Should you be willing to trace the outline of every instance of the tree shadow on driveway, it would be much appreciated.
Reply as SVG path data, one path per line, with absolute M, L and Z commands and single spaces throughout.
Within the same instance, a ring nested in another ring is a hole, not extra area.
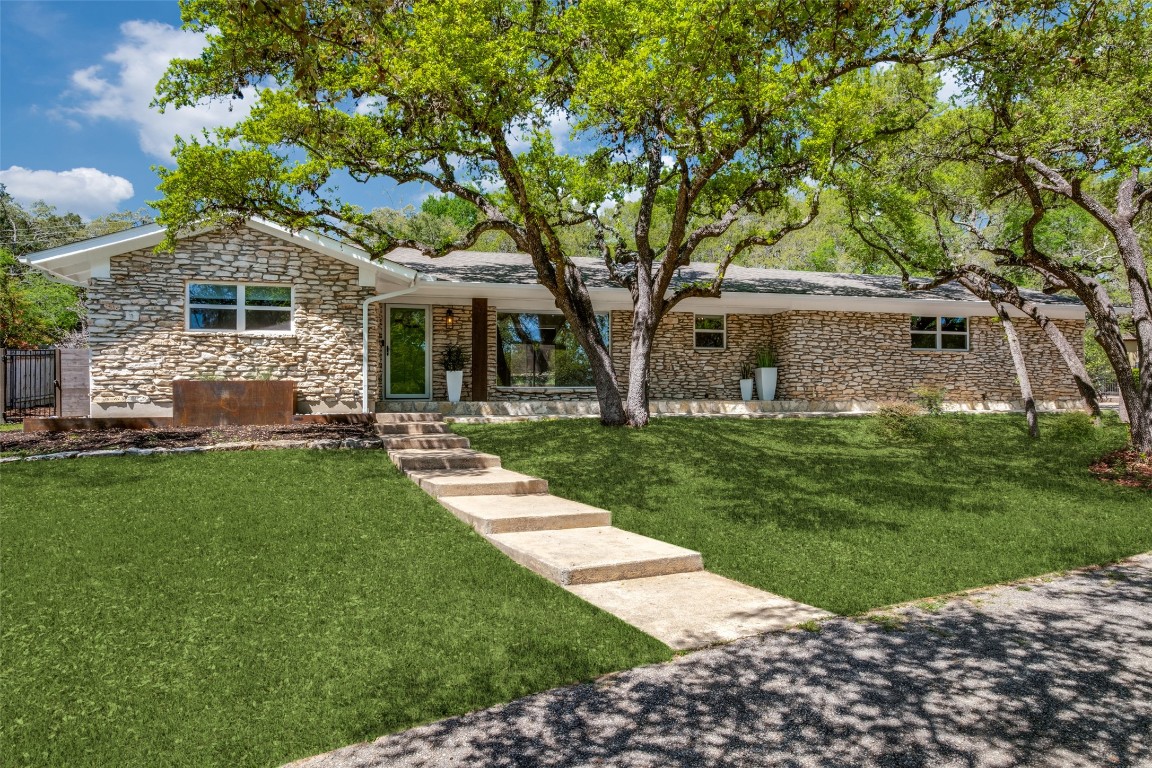
M 685 656 L 671 663 L 635 669 L 583 685 L 549 691 L 499 707 L 442 721 L 300 762 L 310 768 L 366 768 L 370 766 L 702 766 L 706 765 L 773 766 L 1139 766 L 1152 761 L 1152 556 L 1146 555 L 1119 565 L 1019 587 L 1001 587 L 951 601 L 934 613 L 912 607 L 889 612 L 886 622 L 838 619 L 824 623 L 820 632 L 795 631 L 758 637 Z

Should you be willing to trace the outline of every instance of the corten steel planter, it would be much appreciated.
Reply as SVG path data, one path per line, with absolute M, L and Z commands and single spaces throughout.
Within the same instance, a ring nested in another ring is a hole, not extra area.
M 291 424 L 295 409 L 295 381 L 250 381 L 246 380 L 212 381 L 176 380 L 173 384 L 173 419 L 176 426 L 268 425 Z

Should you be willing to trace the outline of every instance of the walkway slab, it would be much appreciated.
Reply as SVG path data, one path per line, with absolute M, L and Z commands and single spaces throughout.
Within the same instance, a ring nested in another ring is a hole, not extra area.
M 494 545 L 518 563 L 561 585 L 587 584 L 703 570 L 702 556 L 697 552 L 611 527 L 594 527 L 491 535 L 487 537 Z
M 455 496 L 440 499 L 442 505 L 481 534 L 487 536 L 492 534 L 607 526 L 611 525 L 611 513 L 605 510 L 547 494 L 531 494 L 527 495 L 501 495 Z
M 467 438 L 453 434 L 445 434 L 443 435 L 401 435 L 384 437 L 385 447 L 390 450 L 413 449 L 437 449 L 470 448 L 470 442 Z
M 535 494 L 546 493 L 548 489 L 548 481 L 504 469 L 495 467 L 479 469 L 418 471 L 408 473 L 412 480 L 433 497 L 490 495 L 499 494 Z
M 406 421 L 408 422 L 378 423 L 374 426 L 375 433 L 382 436 L 393 435 L 444 434 L 448 432 L 447 426 L 442 422 L 438 421 Z
M 594 584 L 572 585 L 566 589 L 678 650 L 696 649 L 745 637 L 784 629 L 812 620 L 831 618 L 831 613 L 769 593 L 706 571 L 700 571 Z
M 482 453 L 472 449 L 458 448 L 456 449 L 405 449 L 388 451 L 389 459 L 402 471 L 465 469 L 482 469 L 502 466 L 499 456 Z

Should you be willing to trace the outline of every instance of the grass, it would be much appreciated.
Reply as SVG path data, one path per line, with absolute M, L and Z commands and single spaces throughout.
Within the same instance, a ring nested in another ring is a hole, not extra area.
M 1075 567 L 1104 563 L 1152 549 L 1152 498 L 1144 491 L 1102 483 L 1087 472 L 1091 459 L 1124 443 L 1126 432 L 1113 416 L 1099 431 L 1081 414 L 1042 416 L 1042 439 L 1030 442 L 1021 417 L 1013 415 L 948 415 L 926 419 L 902 435 L 886 430 L 880 418 L 796 420 L 656 419 L 645 430 L 607 429 L 585 420 L 456 426 L 479 449 L 500 455 L 508 468 L 547 478 L 554 493 L 611 510 L 615 526 L 701 551 L 707 568 L 725 576 L 844 615 L 908 601 Z
M 668 648 L 515 565 L 402 478 L 378 452 L 283 451 L 160 457 L 128 457 L 4 465 L 0 472 L 3 633 L 0 642 L 0 764 L 25 766 L 243 766 L 272 765 L 537 691 L 672 656 Z
M 5 431 L 20 431 L 24 428 L 22 423 L 5 422 L 0 424 L 0 432 Z

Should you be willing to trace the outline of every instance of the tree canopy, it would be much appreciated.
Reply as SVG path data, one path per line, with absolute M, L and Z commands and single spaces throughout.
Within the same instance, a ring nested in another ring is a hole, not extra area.
M 591 361 L 604 423 L 646 424 L 648 366 L 654 329 L 667 312 L 685 299 L 719 296 L 727 263 L 749 249 L 769 246 L 812 221 L 831 167 L 853 146 L 906 128 L 928 109 L 932 94 L 925 72 L 901 65 L 927 62 L 955 51 L 967 27 L 985 13 L 977 2 L 859 2 L 733 3 L 726 0 L 597 0 L 542 2 L 465 0 L 404 4 L 184 0 L 185 25 L 206 34 L 209 44 L 200 59 L 174 62 L 159 87 L 158 104 L 165 108 L 234 97 L 249 85 L 260 88 L 257 104 L 238 126 L 177 144 L 175 169 L 162 170 L 161 219 L 175 229 L 259 213 L 294 227 L 310 226 L 345 236 L 379 255 L 403 245 L 433 256 L 472 246 L 487 233 L 498 232 L 531 258 L 538 281 L 550 290 Z M 344 174 L 361 181 L 422 182 L 476 209 L 471 225 L 449 239 L 397 230 L 395 217 L 376 217 L 340 201 L 333 185 Z M 589 247 L 588 227 L 592 246 L 618 283 L 631 291 L 634 307 L 627 392 L 609 354 L 572 249 Z M 716 280 L 673 288 L 674 273 L 703 249 L 724 241 Z M 547 128 L 558 124 L 569 132 L 558 141 Z

